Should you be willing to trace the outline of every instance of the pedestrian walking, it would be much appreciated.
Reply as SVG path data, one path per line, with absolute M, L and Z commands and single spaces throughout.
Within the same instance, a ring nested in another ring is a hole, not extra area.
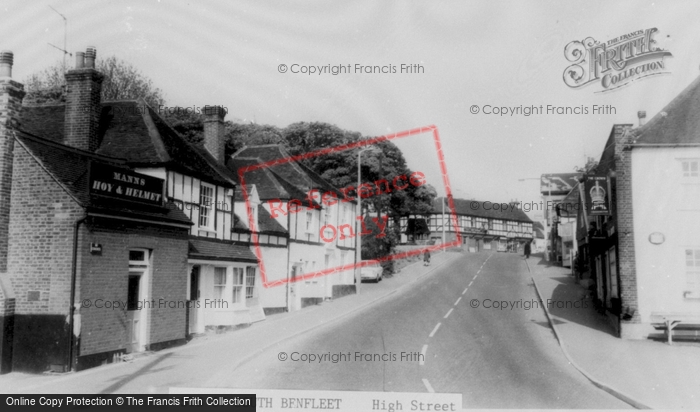
M 531 251 L 531 246 L 530 242 L 526 242 L 524 248 L 524 254 L 526 259 L 528 259 L 530 257 Z
M 430 264 L 430 251 L 426 250 L 424 253 L 424 266 L 429 266 Z

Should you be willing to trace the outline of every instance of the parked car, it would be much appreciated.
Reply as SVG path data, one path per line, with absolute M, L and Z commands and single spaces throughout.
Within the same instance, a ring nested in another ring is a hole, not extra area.
M 363 266 L 360 268 L 361 274 L 361 280 L 373 280 L 377 282 L 381 281 L 383 276 L 383 268 L 378 260 L 364 260 L 363 263 L 367 262 L 367 266 Z

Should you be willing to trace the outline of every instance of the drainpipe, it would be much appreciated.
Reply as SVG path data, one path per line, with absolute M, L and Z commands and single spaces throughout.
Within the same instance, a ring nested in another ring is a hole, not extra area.
M 73 250 L 71 273 L 71 288 L 69 305 L 69 337 L 68 371 L 72 371 L 73 367 L 72 357 L 73 359 L 74 338 L 74 334 L 73 330 L 74 326 L 74 319 L 75 303 L 74 305 L 76 290 L 77 266 L 79 227 L 86 220 L 88 216 L 86 215 L 81 218 L 77 219 L 74 223 Z

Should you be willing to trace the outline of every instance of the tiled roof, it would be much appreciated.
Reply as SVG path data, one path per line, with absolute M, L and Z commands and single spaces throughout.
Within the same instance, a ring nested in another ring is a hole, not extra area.
M 51 105 L 23 106 L 20 112 L 20 128 L 25 131 L 33 135 L 43 137 L 58 142 L 62 142 L 64 133 L 65 109 L 65 104 L 55 104 Z
M 257 259 L 255 255 L 248 246 L 230 242 L 191 237 L 189 240 L 189 259 L 233 261 L 246 261 L 252 263 L 257 263 Z
M 323 192 L 328 191 L 333 191 L 340 195 L 339 190 L 313 171 L 299 162 L 292 161 L 269 166 L 265 168 L 290 183 L 302 192 L 305 193 L 312 189 L 318 189 Z M 242 166 L 256 163 L 239 164 L 238 159 L 244 159 L 248 162 L 253 161 L 257 163 L 263 163 L 281 159 L 289 158 L 290 154 L 285 151 L 281 145 L 274 144 L 270 145 L 247 146 L 241 149 L 232 156 L 233 162 L 226 163 L 230 169 L 236 171 Z M 256 181 L 251 181 L 246 174 L 246 183 L 259 183 Z M 261 193 L 261 199 L 265 198 Z
M 633 143 L 638 144 L 700 144 L 700 77 L 698 77 L 684 90 L 656 115 L 644 125 L 633 130 Z
M 66 146 L 60 143 L 36 137 L 20 131 L 16 135 L 20 144 L 28 150 L 31 154 L 69 193 L 79 204 L 90 212 L 108 214 L 115 216 L 146 219 L 150 218 L 158 221 L 192 225 L 189 219 L 175 204 L 169 203 L 163 208 L 120 201 L 113 199 L 108 200 L 90 196 L 88 185 L 88 173 L 90 161 L 93 165 L 100 164 L 125 167 L 125 162 L 121 159 L 107 157 Z
M 112 157 L 125 159 L 131 166 L 166 166 L 171 169 L 223 186 L 234 186 L 235 176 L 225 167 L 221 165 L 203 148 L 192 144 L 183 138 L 162 119 L 158 113 L 151 108 L 143 101 L 121 101 L 103 102 L 98 135 L 100 146 L 96 153 Z M 51 106 L 23 106 L 21 113 L 20 127 L 31 134 L 47 138 L 57 142 L 63 142 L 64 132 L 65 104 Z
M 287 234 L 288 232 L 280 223 L 276 221 L 264 207 L 263 205 L 258 205 L 258 221 L 259 227 L 257 228 L 259 232 L 268 233 L 274 233 Z
M 296 199 L 307 202 L 307 193 L 312 189 L 317 189 L 322 193 L 329 191 L 335 192 L 340 198 L 340 191 L 312 170 L 298 162 L 288 162 L 254 170 L 245 173 L 244 177 L 246 184 L 255 184 L 257 188 L 260 199 L 265 200 L 279 199 L 283 200 Z M 238 174 L 238 170 L 242 167 L 250 166 L 276 160 L 288 158 L 289 154 L 279 145 L 262 145 L 245 147 L 236 152 L 227 163 L 228 168 Z M 313 203 L 318 206 L 317 202 Z
M 463 199 L 458 199 L 454 198 L 455 212 L 459 215 L 496 219 L 526 222 L 533 222 L 521 209 L 515 207 L 505 210 L 494 210 L 493 204 L 488 202 L 482 201 Z M 441 197 L 435 199 L 433 203 L 433 209 L 432 213 L 442 213 L 442 203 L 445 198 Z M 449 204 L 445 202 L 445 211 L 449 214 Z
M 287 200 L 291 198 L 279 182 L 268 168 L 260 168 L 245 173 L 244 177 L 246 185 L 255 184 L 257 189 L 259 198 L 264 201 L 274 199 L 280 199 Z M 235 173 L 238 178 L 238 168 L 255 165 L 261 163 L 261 160 L 256 158 L 246 158 L 236 157 L 228 160 L 227 167 Z M 236 181 L 240 183 L 238 179 Z

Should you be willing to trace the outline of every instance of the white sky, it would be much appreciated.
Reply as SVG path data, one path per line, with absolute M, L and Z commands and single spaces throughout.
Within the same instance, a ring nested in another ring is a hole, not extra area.
M 649 119 L 699 75 L 700 62 L 700 1 L 645 2 L 639 1 L 457 1 L 435 2 L 347 1 L 213 1 L 202 4 L 192 1 L 53 1 L 0 1 L 0 49 L 15 52 L 14 77 L 17 81 L 60 60 L 62 53 L 47 44 L 63 45 L 63 19 L 47 6 L 51 5 L 68 18 L 68 49 L 73 53 L 95 45 L 98 58 L 114 55 L 135 65 L 163 91 L 170 104 L 185 107 L 221 104 L 229 109 L 228 119 L 284 126 L 297 121 L 324 121 L 368 135 L 380 135 L 427 125 L 438 126 L 454 195 L 498 202 L 516 198 L 524 202 L 539 201 L 539 181 L 517 179 L 538 177 L 543 173 L 570 172 L 584 163 L 586 154 L 598 159 L 613 123 L 637 123 L 636 112 L 645 109 Z M 564 57 L 564 47 L 571 41 L 590 37 L 602 41 L 656 26 L 656 44 L 674 54 L 665 60 L 670 75 L 650 77 L 615 92 L 596 94 L 600 86 L 570 90 L 561 78 L 569 63 Z M 549 115 L 504 117 L 470 113 L 470 105 L 487 106 L 549 105 L 574 107 L 611 104 L 616 115 Z M 278 72 L 278 65 L 399 65 L 417 63 L 425 67 L 422 74 L 372 74 L 310 75 Z M 423 171 L 442 196 L 443 190 L 433 143 L 428 135 L 397 140 L 412 169 Z

